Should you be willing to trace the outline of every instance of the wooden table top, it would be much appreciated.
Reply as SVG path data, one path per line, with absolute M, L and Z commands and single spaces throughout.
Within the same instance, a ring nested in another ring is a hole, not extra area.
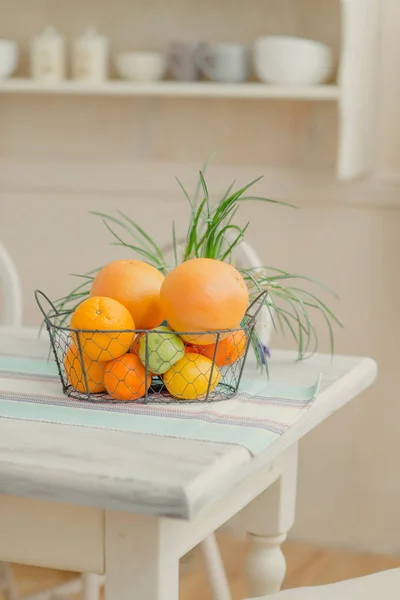
M 316 401 L 300 420 L 264 452 L 254 457 L 242 446 L 197 441 L 46 423 L 0 418 L 0 493 L 141 513 L 190 519 L 257 470 L 266 465 L 336 411 L 354 398 L 373 383 L 377 373 L 376 363 L 370 358 L 338 356 L 332 362 L 330 356 L 320 354 L 300 363 L 295 362 L 295 352 L 274 351 L 270 366 L 270 381 L 310 385 L 318 374 L 322 373 L 322 384 Z M 4 328 L 0 329 L 0 353 L 32 355 L 32 350 L 39 356 L 48 357 L 48 342 L 45 335 L 38 341 L 36 330 Z M 260 377 L 250 361 L 246 370 L 246 376 Z

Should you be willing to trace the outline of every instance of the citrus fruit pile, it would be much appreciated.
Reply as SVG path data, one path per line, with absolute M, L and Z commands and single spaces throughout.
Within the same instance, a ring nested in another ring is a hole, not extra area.
M 152 266 L 140 260 L 119 260 L 106 265 L 93 280 L 90 296 L 78 305 L 71 317 L 71 341 L 64 355 L 64 372 L 69 384 L 78 392 L 94 394 L 107 392 L 113 399 L 120 401 L 132 401 L 145 397 L 151 387 L 153 377 L 157 377 L 173 397 L 182 400 L 201 400 L 214 390 L 221 380 L 221 370 L 235 363 L 245 354 L 247 342 L 244 330 L 240 328 L 249 300 L 247 287 L 240 273 L 231 265 L 214 259 L 196 258 L 179 264 L 165 276 Z

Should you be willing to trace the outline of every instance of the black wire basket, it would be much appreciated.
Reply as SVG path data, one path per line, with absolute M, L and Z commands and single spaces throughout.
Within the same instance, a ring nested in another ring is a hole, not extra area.
M 235 329 L 200 332 L 174 332 L 164 324 L 154 330 L 94 330 L 74 329 L 68 326 L 73 311 L 58 311 L 49 298 L 39 290 L 35 290 L 35 298 L 43 316 L 62 385 L 63 392 L 68 396 L 80 400 L 100 403 L 125 402 L 152 403 L 191 402 L 212 402 L 231 398 L 237 393 L 249 348 L 258 342 L 255 327 L 259 313 L 266 300 L 266 293 L 261 293 L 249 306 L 239 328 Z

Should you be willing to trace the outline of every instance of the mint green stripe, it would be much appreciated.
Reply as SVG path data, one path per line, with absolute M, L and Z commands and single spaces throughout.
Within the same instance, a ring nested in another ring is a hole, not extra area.
M 69 407 L 16 400 L 0 400 L 0 417 L 106 429 L 124 431 L 140 434 L 161 435 L 166 436 L 243 445 L 253 454 L 257 454 L 264 450 L 279 437 L 279 434 L 267 430 L 204 422 L 196 419 L 196 415 L 189 419 L 159 417 L 154 415 L 142 415 Z M 279 398 L 306 401 L 316 397 L 320 383 L 320 377 L 311 387 L 270 383 L 266 377 L 256 376 L 252 379 L 243 377 L 239 391 L 263 398 Z M 55 363 L 28 358 L 2 356 L 0 360 L 0 377 L 1 370 L 29 375 L 58 375 Z
M 2 371 L 4 371 L 34 375 L 47 375 L 52 376 L 58 374 L 57 367 L 55 362 L 48 362 L 42 359 L 37 359 L 20 357 L 0 356 L 0 376 Z
M 319 389 L 321 379 L 319 376 L 315 383 L 309 386 L 304 386 L 280 383 L 273 383 L 269 382 L 266 376 L 263 380 L 261 375 L 254 379 L 242 378 L 240 386 L 240 391 L 265 398 L 277 398 L 290 400 L 306 401 L 316 397 Z
M 244 377 L 241 381 L 240 391 L 249 393 L 267 398 L 279 398 L 303 401 L 309 400 L 317 395 L 319 384 L 319 379 L 312 386 L 303 386 L 289 385 L 281 383 L 277 384 L 269 382 L 266 376 L 257 376 L 253 379 Z M 53 362 L 48 362 L 42 359 L 38 360 L 29 358 L 11 357 L 0 356 L 0 376 L 2 371 L 21 373 L 32 375 L 58 375 L 56 364 Z
M 195 420 L 176 420 L 168 418 L 97 411 L 80 408 L 64 407 L 44 405 L 18 401 L 0 400 L 0 416 L 2 417 L 53 423 L 76 426 L 81 426 L 131 432 L 139 434 L 160 435 L 168 437 L 177 437 L 187 439 L 243 445 L 253 454 L 258 454 L 278 438 L 279 434 L 264 430 L 249 429 L 227 425 L 200 422 Z

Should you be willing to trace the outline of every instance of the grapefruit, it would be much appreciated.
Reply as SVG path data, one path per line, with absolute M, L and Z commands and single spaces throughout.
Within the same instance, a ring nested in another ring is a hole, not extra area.
M 161 324 L 165 320 L 159 297 L 159 292 L 165 277 L 156 268 L 142 261 L 129 259 L 114 261 L 103 267 L 96 276 L 92 284 L 91 291 L 91 296 L 105 296 L 115 299 L 128 309 L 135 323 L 137 329 L 151 329 Z
M 215 343 L 216 337 L 213 331 L 238 328 L 243 318 L 249 303 L 249 293 L 245 282 L 239 271 L 227 263 L 217 260 L 206 258 L 197 258 L 182 263 L 172 270 L 165 278 L 160 290 L 160 297 L 162 309 L 171 328 L 180 334 L 185 341 L 204 345 Z M 197 331 L 202 335 L 196 335 Z

